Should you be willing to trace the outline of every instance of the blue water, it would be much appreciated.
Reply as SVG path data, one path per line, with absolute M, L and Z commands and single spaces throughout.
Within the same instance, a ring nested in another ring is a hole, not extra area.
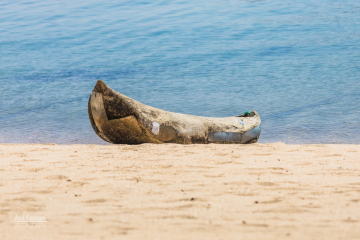
M 181 1 L 104 1 L 37 0 L 31 1 L 1 0 L 0 8 L 0 143 L 45 143 L 52 142 L 62 144 L 87 143 L 104 144 L 93 131 L 87 116 L 87 100 L 97 80 L 101 79 L 115 90 L 146 104 L 165 110 L 189 114 L 216 117 L 234 116 L 245 111 L 257 110 L 262 118 L 262 133 L 259 142 L 312 143 L 360 143 L 360 1 L 349 0 L 337 1 L 324 0 L 286 1 L 247 1 L 243 0 L 217 1 L 213 0 Z

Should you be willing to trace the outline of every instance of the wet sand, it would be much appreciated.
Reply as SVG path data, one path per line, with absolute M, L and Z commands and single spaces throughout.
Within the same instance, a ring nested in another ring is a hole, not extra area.
M 277 143 L 270 144 L 236 145 L 176 145 L 172 144 L 158 145 L 147 144 L 134 146 L 126 145 L 54 145 L 0 144 L 0 239 L 189 239 L 360 239 L 360 145 L 288 145 Z M 14 219 L 24 215 L 44 217 L 47 221 L 45 228 L 14 227 Z

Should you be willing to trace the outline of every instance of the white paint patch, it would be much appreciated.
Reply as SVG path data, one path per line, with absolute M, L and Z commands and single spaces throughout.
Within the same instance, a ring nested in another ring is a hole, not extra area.
M 156 122 L 153 122 L 153 126 L 152 131 L 155 135 L 158 135 L 159 134 L 160 124 Z
M 238 119 L 237 119 L 240 124 L 244 126 L 245 126 L 245 124 L 242 120 Z

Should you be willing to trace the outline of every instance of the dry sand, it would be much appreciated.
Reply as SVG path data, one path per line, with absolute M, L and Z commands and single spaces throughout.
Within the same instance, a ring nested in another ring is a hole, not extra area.
M 0 239 L 169 239 L 352 239 L 360 239 L 360 145 L 288 145 L 276 143 L 270 144 L 236 145 L 156 145 L 146 144 L 134 146 L 126 145 L 18 145 L 0 144 Z M 45 216 L 47 222 L 45 228 L 14 227 L 15 216 Z

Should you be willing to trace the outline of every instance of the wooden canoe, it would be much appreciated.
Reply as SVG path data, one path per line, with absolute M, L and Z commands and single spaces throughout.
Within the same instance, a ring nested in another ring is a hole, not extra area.
M 261 121 L 257 112 L 253 111 L 245 113 L 235 117 L 219 118 L 202 117 L 170 112 L 155 108 L 136 101 L 111 89 L 103 81 L 98 80 L 90 96 L 88 103 L 88 113 L 91 124 L 96 134 L 105 141 L 116 144 L 166 143 L 193 144 L 222 143 L 256 143 L 261 133 L 260 125 Z

